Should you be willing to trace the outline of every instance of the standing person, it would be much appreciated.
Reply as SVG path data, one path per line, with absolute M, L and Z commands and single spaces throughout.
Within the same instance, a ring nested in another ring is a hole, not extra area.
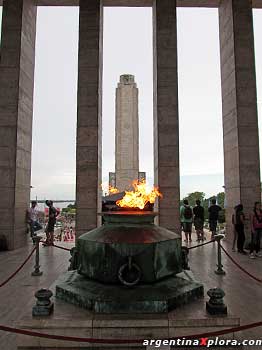
M 234 209 L 234 214 L 233 212 L 232 217 L 233 233 L 234 236 L 233 237 L 232 247 L 232 251 L 235 252 L 235 246 L 237 239 L 237 232 L 235 228 L 236 221 L 235 217 L 235 213 L 237 206 L 235 206 Z
M 60 242 L 62 241 L 63 229 L 61 226 L 60 231 L 58 238 Z
M 30 228 L 30 233 L 31 237 L 32 237 L 36 236 L 35 231 L 42 229 L 42 227 L 40 223 L 38 221 L 38 217 L 37 202 L 33 200 L 31 203 L 31 207 L 27 210 L 27 223 L 29 224 Z
M 45 202 L 49 209 L 48 217 L 48 221 L 46 229 L 46 240 L 44 244 L 45 245 L 53 245 L 54 243 L 54 226 L 56 222 L 56 218 L 58 214 L 58 212 L 55 207 L 54 209 L 53 203 L 54 202 L 50 200 L 46 200 L 46 202 Z
M 243 211 L 243 206 L 244 205 L 240 204 L 235 207 L 234 224 L 234 226 L 237 237 L 237 248 L 239 253 L 246 254 L 246 253 L 244 250 L 244 244 L 245 240 L 244 227 L 245 217 Z
M 182 227 L 185 234 L 185 243 L 192 242 L 191 236 L 192 230 L 192 223 L 193 215 L 192 208 L 190 207 L 187 199 L 186 198 L 183 202 L 183 204 L 180 208 L 180 218 Z
M 194 224 L 197 236 L 197 241 L 202 241 L 205 239 L 204 234 L 203 227 L 204 229 L 204 209 L 202 205 L 201 207 L 201 203 L 200 200 L 196 200 L 196 205 L 193 209 L 194 219 Z
M 73 232 L 73 228 L 74 227 L 70 226 L 70 239 L 73 240 L 74 238 Z
M 219 205 L 216 204 L 216 199 L 213 199 L 212 198 L 210 207 L 208 208 L 209 216 L 209 223 L 210 231 L 212 232 L 211 239 L 214 239 L 214 237 L 216 233 L 218 219 L 219 213 L 222 209 Z
M 259 202 L 255 202 L 253 211 L 251 214 L 251 241 L 250 258 L 261 257 L 262 255 L 259 253 L 260 249 L 260 244 L 262 228 L 262 216 L 261 203 Z M 255 249 L 256 253 L 254 255 L 254 251 Z

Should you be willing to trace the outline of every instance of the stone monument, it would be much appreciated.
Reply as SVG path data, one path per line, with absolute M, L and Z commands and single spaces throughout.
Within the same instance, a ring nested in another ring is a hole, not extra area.
M 138 101 L 138 90 L 134 75 L 126 74 L 120 76 L 120 81 L 116 89 L 115 112 L 115 173 L 110 172 L 109 177 L 109 185 L 112 187 L 116 187 L 121 191 L 129 189 L 133 181 L 138 179 L 140 180 L 146 176 L 145 172 L 139 172 L 139 124 Z

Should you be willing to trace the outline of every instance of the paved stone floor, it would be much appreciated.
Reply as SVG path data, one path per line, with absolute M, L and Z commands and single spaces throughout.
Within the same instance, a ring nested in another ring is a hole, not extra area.
M 251 279 L 233 265 L 231 261 L 223 254 L 223 260 L 224 268 L 226 272 L 226 276 L 219 276 L 214 273 L 216 266 L 216 244 L 213 243 L 190 251 L 190 265 L 195 277 L 203 283 L 205 288 L 205 292 L 210 288 L 218 286 L 223 288 L 226 294 L 225 301 L 228 306 L 230 315 L 241 317 L 241 324 L 245 324 L 262 320 L 262 310 L 261 291 L 262 285 Z M 0 289 L 0 323 L 6 325 L 12 325 L 26 314 L 30 314 L 32 306 L 35 302 L 34 293 L 37 289 L 50 287 L 61 273 L 66 271 L 68 266 L 69 252 L 57 248 L 49 247 L 41 248 L 40 252 L 41 266 L 41 270 L 45 273 L 40 277 L 32 277 L 31 273 L 33 269 L 34 262 L 33 257 L 14 279 Z M 32 243 L 28 241 L 28 246 L 11 252 L 0 252 L 0 283 L 6 279 L 24 260 L 33 248 Z M 203 317 L 204 313 L 206 298 L 173 311 L 174 315 L 181 318 L 194 318 Z M 262 258 L 253 260 L 246 256 L 240 255 L 232 252 L 232 256 L 244 267 L 251 273 L 262 279 Z M 5 333 L 0 331 L 0 350 L 15 350 L 15 336 L 11 334 Z M 262 327 L 242 332 L 241 338 L 254 339 L 262 339 Z M 231 254 L 230 244 L 224 241 L 223 244 Z M 63 243 L 67 247 L 71 247 L 73 244 Z M 194 237 L 192 245 L 197 244 Z M 73 306 L 67 305 L 69 310 Z

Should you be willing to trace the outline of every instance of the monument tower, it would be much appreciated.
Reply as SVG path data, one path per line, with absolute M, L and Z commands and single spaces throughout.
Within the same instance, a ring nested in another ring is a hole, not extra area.
M 120 81 L 116 89 L 116 97 L 115 134 L 115 173 L 109 173 L 109 184 L 114 187 L 116 187 L 121 191 L 129 189 L 134 180 L 145 178 L 145 172 L 139 172 L 139 128 L 138 105 L 138 89 L 133 75 L 125 74 L 120 76 Z

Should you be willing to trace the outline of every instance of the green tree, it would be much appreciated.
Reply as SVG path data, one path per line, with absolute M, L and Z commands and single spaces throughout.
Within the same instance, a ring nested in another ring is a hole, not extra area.
M 190 206 L 195 206 L 195 204 L 196 200 L 200 200 L 201 202 L 202 203 L 205 197 L 205 193 L 203 192 L 199 192 L 198 191 L 190 193 L 182 200 L 187 199 L 188 201 Z
M 67 208 L 72 209 L 76 209 L 76 202 L 73 204 L 69 204 L 67 207 Z
M 65 208 L 62 209 L 62 213 L 66 214 L 64 213 L 72 214 L 76 212 L 76 203 L 72 204 L 70 204 Z
M 221 206 L 222 210 L 219 215 L 219 222 L 221 223 L 225 222 L 225 210 L 224 206 L 225 202 L 225 193 L 221 192 L 208 198 L 205 198 L 205 193 L 203 192 L 196 191 L 191 193 L 190 193 L 180 201 L 180 205 L 183 205 L 183 200 L 186 199 L 188 200 L 190 206 L 194 207 L 195 205 L 196 200 L 200 200 L 201 204 L 204 208 L 205 218 L 205 220 L 208 220 L 208 208 L 211 204 L 211 200 L 214 199 L 216 200 L 218 205 Z
M 223 192 L 221 192 L 217 194 L 217 201 L 218 205 L 222 207 L 224 210 L 225 198 L 225 193 Z
M 221 192 L 217 194 L 217 201 L 218 205 L 222 208 L 221 212 L 219 214 L 219 220 L 217 220 L 221 223 L 224 223 L 225 221 L 225 193 L 223 192 Z

